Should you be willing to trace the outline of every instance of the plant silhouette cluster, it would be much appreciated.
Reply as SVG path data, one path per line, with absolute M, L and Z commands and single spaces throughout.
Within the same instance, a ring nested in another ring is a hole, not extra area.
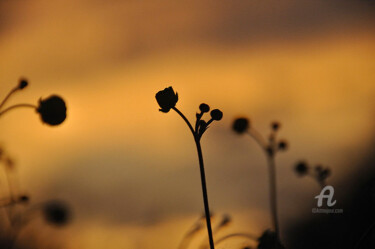
M 52 200 L 41 203 L 30 205 L 30 199 L 29 195 L 19 191 L 18 181 L 16 174 L 16 164 L 14 159 L 6 152 L 4 148 L 0 148 L 0 162 L 6 177 L 6 181 L 8 185 L 8 196 L 1 196 L 0 208 L 4 210 L 9 224 L 3 224 L 6 228 L 5 243 L 0 242 L 0 248 L 9 249 L 15 248 L 20 233 L 25 226 L 31 223 L 32 220 L 38 217 L 42 218 L 49 224 L 56 226 L 63 226 L 69 223 L 71 219 L 71 212 L 69 206 L 64 201 Z M 6 96 L 0 104 L 0 118 L 6 113 L 16 109 L 23 108 L 33 109 L 40 117 L 42 123 L 52 126 L 57 126 L 64 122 L 67 116 L 67 110 L 65 102 L 62 98 L 57 95 L 52 95 L 44 99 L 40 99 L 37 104 L 31 104 L 27 103 L 15 104 L 4 108 L 11 96 L 20 91 L 25 89 L 29 84 L 27 80 L 22 77 L 19 82 Z
M 202 153 L 200 142 L 202 136 L 212 122 L 221 120 L 224 114 L 218 109 L 210 111 L 210 107 L 203 102 L 199 107 L 200 112 L 196 113 L 196 120 L 194 128 L 188 120 L 176 107 L 179 97 L 172 87 L 168 87 L 158 92 L 155 97 L 160 107 L 159 111 L 166 113 L 173 109 L 185 122 L 193 135 L 197 147 L 199 164 L 201 171 L 202 190 L 205 210 L 205 215 L 197 221 L 185 235 L 181 241 L 178 249 L 185 249 L 189 247 L 190 243 L 197 233 L 202 230 L 204 219 L 206 222 L 206 226 L 208 234 L 208 243 L 202 242 L 199 249 L 213 249 L 222 242 L 235 237 L 242 237 L 257 244 L 257 249 L 286 249 L 280 237 L 280 231 L 278 215 L 276 160 L 277 155 L 288 150 L 289 146 L 288 142 L 284 139 L 279 139 L 278 135 L 282 125 L 278 122 L 272 122 L 270 125 L 270 132 L 266 137 L 262 136 L 247 117 L 240 117 L 233 120 L 232 129 L 237 135 L 247 135 L 253 139 L 261 148 L 267 160 L 269 176 L 269 191 L 270 213 L 272 224 L 272 229 L 267 229 L 259 236 L 246 233 L 233 233 L 214 240 L 213 236 L 217 230 L 229 224 L 232 220 L 227 216 L 212 230 L 211 214 L 208 207 L 208 201 Z M 298 176 L 310 176 L 314 178 L 322 188 L 326 185 L 326 180 L 331 174 L 330 168 L 319 166 L 311 168 L 303 160 L 296 163 L 293 169 Z M 211 117 L 208 121 L 202 120 L 203 114 L 210 112 Z M 245 246 L 240 249 L 251 249 L 251 246 Z

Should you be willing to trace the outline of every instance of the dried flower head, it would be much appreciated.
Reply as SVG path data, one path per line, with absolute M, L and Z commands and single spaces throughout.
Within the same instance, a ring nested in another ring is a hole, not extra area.
M 158 103 L 161 109 L 158 110 L 165 113 L 167 113 L 169 112 L 171 108 L 175 107 L 175 106 L 178 101 L 178 94 L 177 92 L 175 93 L 172 87 L 168 87 L 163 90 L 159 91 L 155 96 Z
M 248 119 L 246 118 L 237 118 L 234 122 L 232 126 L 232 129 L 239 134 L 243 134 L 244 133 L 249 129 L 250 123 Z
M 53 95 L 43 100 L 41 99 L 40 98 L 38 109 L 37 107 L 37 111 L 41 116 L 41 118 L 43 122 L 52 126 L 58 125 L 62 123 L 66 118 L 67 114 L 66 113 L 67 109 L 64 100 L 60 97 L 56 95 Z

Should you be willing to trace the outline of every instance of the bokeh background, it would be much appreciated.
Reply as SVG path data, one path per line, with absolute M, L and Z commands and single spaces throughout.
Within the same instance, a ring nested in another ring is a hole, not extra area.
M 338 207 L 348 191 L 348 180 L 352 174 L 366 173 L 366 167 L 358 167 L 374 141 L 375 77 L 375 1 L 305 1 L 300 0 L 268 1 L 173 1 L 33 0 L 0 0 L 0 92 L 3 97 L 22 76 L 29 78 L 30 86 L 12 98 L 11 103 L 36 103 L 38 99 L 56 93 L 64 97 L 68 107 L 68 118 L 62 126 L 52 128 L 42 124 L 36 114 L 27 109 L 11 112 L 0 119 L 0 144 L 16 159 L 21 189 L 31 195 L 33 202 L 59 198 L 68 201 L 74 210 L 74 222 L 64 229 L 49 229 L 41 225 L 36 236 L 39 243 L 58 246 L 65 249 L 128 248 L 140 249 L 175 248 L 187 230 L 201 214 L 203 210 L 198 164 L 194 143 L 187 127 L 175 113 L 160 113 L 154 96 L 156 92 L 171 85 L 179 94 L 178 108 L 193 122 L 200 103 L 204 102 L 224 112 L 223 120 L 213 124 L 202 139 L 211 208 L 217 214 L 216 223 L 225 212 L 231 215 L 232 223 L 222 234 L 237 231 L 248 232 L 258 235 L 272 225 L 269 219 L 267 173 L 264 155 L 251 139 L 235 135 L 230 128 L 234 117 L 247 116 L 263 134 L 269 133 L 269 122 L 277 120 L 282 123 L 281 137 L 289 141 L 291 149 L 278 157 L 279 216 L 284 239 L 289 236 L 285 231 L 298 221 L 312 215 L 310 209 L 316 206 L 314 198 L 321 189 L 312 179 L 299 179 L 292 170 L 295 162 L 304 158 L 312 164 L 321 163 L 331 167 L 334 175 L 327 181 L 335 187 Z M 20 240 L 35 232 L 31 223 L 21 235 Z M 197 244 L 205 239 L 202 231 Z

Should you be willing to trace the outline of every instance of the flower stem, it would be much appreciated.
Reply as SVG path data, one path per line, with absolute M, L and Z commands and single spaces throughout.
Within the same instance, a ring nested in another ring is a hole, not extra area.
M 1 103 L 0 105 L 0 109 L 2 108 L 7 101 L 11 96 L 11 95 L 17 91 L 18 89 L 19 91 L 19 87 L 14 87 L 7 95 Z
M 223 237 L 217 240 L 216 243 L 217 245 L 222 242 L 228 239 L 236 237 L 241 237 L 246 238 L 255 242 L 258 242 L 258 238 L 255 236 L 251 234 L 241 233 L 233 233 L 235 234 L 230 234 Z
M 273 225 L 275 232 L 277 241 L 276 243 L 280 242 L 279 228 L 277 210 L 277 199 L 276 178 L 276 173 L 275 160 L 274 155 L 269 155 L 268 158 L 269 171 L 270 197 L 271 214 Z
M 36 106 L 32 104 L 19 104 L 11 106 L 4 110 L 0 112 L 0 116 L 1 116 L 7 112 L 13 109 L 20 108 L 24 107 L 37 109 L 37 106 Z
M 198 155 L 200 170 L 201 177 L 201 181 L 203 197 L 204 205 L 208 235 L 209 239 L 210 249 L 214 249 L 214 242 L 212 233 L 212 229 L 210 217 L 210 213 L 209 206 L 207 190 L 206 183 L 204 165 L 202 151 L 200 143 L 200 139 L 198 135 L 194 130 L 192 126 L 186 117 L 175 107 L 171 108 L 176 111 L 183 119 L 188 126 L 194 137 L 194 142 L 195 140 Z
M 198 154 L 200 169 L 201 177 L 202 189 L 204 204 L 206 219 L 208 234 L 210 246 L 211 249 L 214 249 L 214 244 L 211 225 L 210 214 L 208 198 L 206 183 L 204 165 L 202 151 L 200 143 L 198 139 L 196 138 L 195 140 Z
M 274 140 L 276 135 L 272 133 L 270 137 L 269 146 L 261 134 L 255 129 L 251 128 L 247 133 L 257 142 L 259 146 L 263 149 L 266 156 L 269 170 L 269 187 L 270 209 L 273 226 L 276 236 L 276 243 L 280 243 L 280 237 L 278 220 L 277 209 L 277 197 L 276 178 L 275 155 L 276 151 L 275 150 Z

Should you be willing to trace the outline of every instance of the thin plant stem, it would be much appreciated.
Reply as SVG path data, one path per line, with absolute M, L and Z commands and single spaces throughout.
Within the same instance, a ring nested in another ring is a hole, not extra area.
M 24 108 L 24 107 L 28 108 L 32 108 L 37 109 L 37 106 L 32 104 L 18 104 L 11 106 L 4 110 L 0 112 L 0 116 L 1 116 L 7 112 L 13 109 L 20 108 Z
M 251 234 L 241 233 L 235 233 L 233 234 L 227 235 L 215 241 L 216 245 L 217 245 L 226 240 L 232 238 L 239 237 L 246 238 L 253 241 L 258 242 L 258 238 L 255 236 Z
M 13 93 L 14 93 L 21 88 L 17 87 L 19 86 L 15 87 L 7 94 L 7 95 L 3 100 L 0 105 L 0 109 L 1 109 Z
M 202 151 L 201 147 L 200 142 L 197 138 L 196 141 L 196 145 L 198 154 L 200 169 L 201 177 L 202 189 L 204 205 L 205 210 L 207 227 L 209 239 L 210 247 L 211 249 L 215 249 L 214 244 L 211 225 L 210 214 L 208 198 L 206 183 L 204 165 Z
M 261 148 L 265 149 L 267 147 L 266 143 L 264 139 L 257 130 L 256 130 L 252 128 L 246 133 L 249 135 L 256 141 Z
M 276 243 L 280 242 L 280 238 L 278 218 L 277 211 L 277 199 L 276 178 L 275 155 L 275 146 L 274 144 L 275 134 L 271 132 L 269 147 L 261 134 L 255 129 L 251 128 L 247 133 L 254 139 L 263 150 L 266 156 L 269 170 L 269 191 L 271 217 L 276 236 Z
M 199 220 L 195 222 L 195 223 L 192 228 L 188 230 L 188 231 L 182 239 L 179 244 L 178 249 L 184 249 L 189 247 L 190 243 L 191 242 L 193 237 L 201 230 L 202 226 L 202 218 L 199 218 Z
M 176 111 L 183 119 L 186 123 L 191 131 L 193 135 L 197 150 L 199 162 L 201 178 L 201 181 L 202 189 L 204 206 L 205 212 L 207 229 L 208 233 L 210 248 L 210 249 L 214 249 L 214 242 L 212 233 L 212 229 L 210 217 L 210 213 L 209 206 L 207 190 L 205 174 L 204 166 L 203 157 L 200 141 L 198 135 L 194 130 L 192 126 L 186 117 L 175 107 L 171 108 Z
M 277 242 L 281 241 L 280 240 L 279 228 L 277 210 L 277 198 L 276 177 L 276 173 L 275 160 L 274 155 L 270 155 L 268 156 L 269 174 L 269 179 L 270 197 L 271 215 L 273 224 L 275 231 Z
M 361 244 L 364 240 L 370 233 L 375 227 L 375 222 L 370 225 L 370 226 L 364 233 L 356 244 L 354 248 L 357 249 L 359 249 Z
M 196 133 L 195 133 L 193 128 L 189 121 L 188 120 L 184 115 L 183 113 L 179 111 L 176 107 L 171 108 L 178 113 L 183 119 L 188 126 L 194 137 L 194 138 L 196 137 Z

